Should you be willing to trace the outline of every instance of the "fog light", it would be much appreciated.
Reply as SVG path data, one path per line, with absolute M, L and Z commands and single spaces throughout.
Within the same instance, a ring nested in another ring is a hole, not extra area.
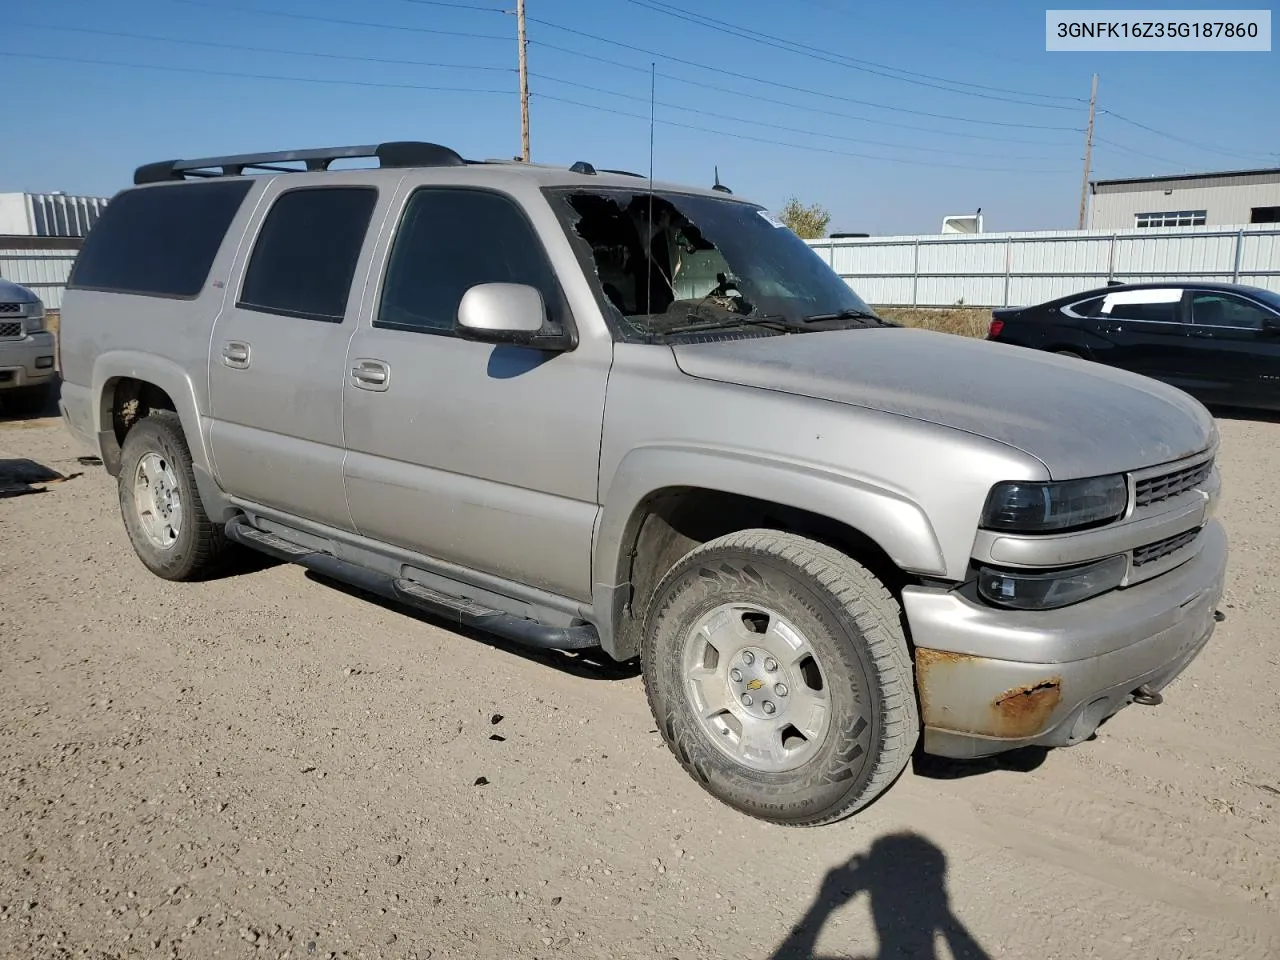
M 1047 610 L 1074 604 L 1106 592 L 1119 586 L 1127 570 L 1127 557 L 1117 556 L 1096 563 L 1048 572 L 1002 570 L 986 567 L 979 569 L 978 586 L 980 595 L 992 604 L 1019 610 Z
M 35 363 L 35 367 L 38 369 L 49 369 L 53 367 L 54 363 L 54 356 L 41 356 L 36 358 Z

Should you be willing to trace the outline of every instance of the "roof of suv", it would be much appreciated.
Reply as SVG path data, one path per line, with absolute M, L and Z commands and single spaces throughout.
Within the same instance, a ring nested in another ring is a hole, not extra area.
M 370 169 L 465 169 L 491 172 L 498 177 L 514 176 L 544 187 L 575 186 L 635 190 L 649 189 L 649 178 L 629 171 L 597 169 L 590 163 L 579 161 L 568 168 L 513 160 L 467 160 L 448 147 L 426 142 L 400 141 L 360 146 L 344 146 L 154 162 L 138 167 L 134 175 L 134 185 L 240 176 L 249 173 L 272 173 L 315 174 L 329 172 L 333 161 L 355 159 L 377 159 L 378 166 Z M 732 191 L 718 183 L 709 189 L 667 182 L 653 182 L 654 190 L 707 195 L 728 198 Z M 350 172 L 353 168 L 343 167 L 332 172 Z

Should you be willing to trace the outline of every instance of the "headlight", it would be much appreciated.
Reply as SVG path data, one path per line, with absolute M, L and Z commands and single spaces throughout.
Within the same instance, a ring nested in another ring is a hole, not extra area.
M 1127 506 L 1128 494 L 1127 484 L 1122 474 L 1088 479 L 1051 483 L 1016 481 L 999 483 L 990 491 L 983 511 L 981 525 L 986 529 L 1025 533 L 1060 532 L 1084 528 L 1108 522 L 1122 516 Z
M 978 589 L 982 597 L 992 604 L 1018 610 L 1048 610 L 1080 602 L 1115 588 L 1121 584 L 1127 570 L 1127 559 L 1123 556 L 1117 556 L 1102 561 L 1081 566 L 1049 572 L 1002 570 L 985 567 L 979 568 Z
M 41 331 L 45 329 L 45 309 L 42 301 L 38 300 L 28 306 L 25 312 L 24 324 L 26 333 L 32 333 Z

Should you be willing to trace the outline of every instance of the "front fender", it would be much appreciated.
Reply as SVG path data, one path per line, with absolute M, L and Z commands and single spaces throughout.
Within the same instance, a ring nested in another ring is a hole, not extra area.
M 625 454 L 606 493 L 593 551 L 593 599 L 603 640 L 608 651 L 625 605 L 625 586 L 629 579 L 630 554 L 648 499 L 663 489 L 692 487 L 748 497 L 818 514 L 847 525 L 871 539 L 904 571 L 929 576 L 945 576 L 946 565 L 940 541 L 922 508 L 900 494 L 816 465 L 771 460 L 748 451 L 663 444 L 640 447 Z

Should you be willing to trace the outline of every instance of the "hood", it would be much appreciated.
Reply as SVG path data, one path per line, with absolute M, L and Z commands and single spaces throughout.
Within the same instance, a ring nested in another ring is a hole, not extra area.
M 1015 448 L 1044 462 L 1054 480 L 1123 472 L 1161 464 L 1200 452 L 1217 441 L 1213 418 L 1197 400 L 1169 385 L 1110 367 L 1014 346 L 915 329 L 870 328 L 672 346 L 679 369 L 692 377 L 772 390 L 881 411 L 968 432 Z
M 37 296 L 27 288 L 7 280 L 0 278 L 0 302 L 20 302 L 24 303 L 37 301 Z

